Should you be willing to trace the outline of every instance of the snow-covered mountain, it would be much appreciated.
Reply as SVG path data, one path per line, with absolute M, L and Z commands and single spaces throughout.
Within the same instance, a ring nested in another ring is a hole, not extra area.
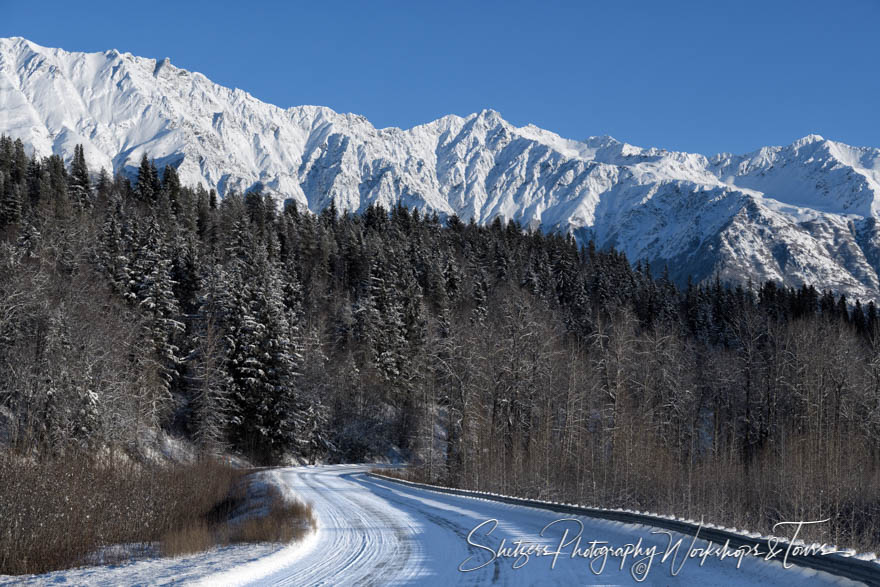
M 813 134 L 784 147 L 766 147 L 748 155 L 702 155 L 636 147 L 608 137 L 592 137 L 580 143 L 533 126 L 514 127 L 491 109 L 465 117 L 452 115 L 409 129 L 376 129 L 363 117 L 311 105 L 284 109 L 260 101 L 242 90 L 222 87 L 195 73 L 158 61 L 112 50 L 101 53 L 75 53 L 41 47 L 22 38 L 0 39 L 0 132 L 19 138 L 40 154 L 58 153 L 71 158 L 75 144 L 82 144 L 90 167 L 133 173 L 145 152 L 161 166 L 175 164 L 184 183 L 216 187 L 221 194 L 256 186 L 317 212 L 333 201 L 340 210 L 360 211 L 375 201 L 388 207 L 395 203 L 486 223 L 497 217 L 516 220 L 529 227 L 572 232 L 582 243 L 593 238 L 599 247 L 614 245 L 630 257 L 668 265 L 674 277 L 703 279 L 720 272 L 723 279 L 760 281 L 772 278 L 793 286 L 806 282 L 864 299 L 880 297 L 880 149 L 851 147 Z

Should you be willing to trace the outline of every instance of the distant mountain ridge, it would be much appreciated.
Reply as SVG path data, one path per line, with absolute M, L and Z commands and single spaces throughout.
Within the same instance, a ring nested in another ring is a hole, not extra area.
M 680 282 L 690 275 L 699 280 L 718 274 L 726 281 L 774 279 L 789 285 L 809 283 L 865 300 L 880 298 L 880 149 L 854 147 L 811 134 L 785 147 L 766 147 L 746 155 L 719 154 L 714 157 L 633 146 L 605 136 L 575 142 L 534 126 L 514 127 L 491 109 L 465 117 L 450 115 L 410 129 L 376 129 L 363 117 L 312 105 L 284 109 L 262 102 L 242 90 L 217 86 L 203 75 L 174 67 L 168 60 L 144 59 L 113 50 L 100 53 L 76 53 L 42 47 L 21 38 L 0 39 L 0 132 L 19 138 L 40 154 L 58 153 L 69 159 L 81 143 L 89 166 L 132 173 L 146 152 L 161 166 L 175 165 L 184 183 L 216 188 L 220 194 L 262 186 L 264 190 L 318 213 L 333 201 L 340 210 L 361 211 L 372 203 L 397 204 L 486 223 L 500 216 L 531 228 L 572 233 L 582 244 L 593 238 L 598 247 L 613 246 L 635 259 L 667 266 Z

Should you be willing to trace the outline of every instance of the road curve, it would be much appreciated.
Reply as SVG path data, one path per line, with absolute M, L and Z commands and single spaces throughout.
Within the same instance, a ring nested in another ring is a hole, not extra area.
M 657 533 L 654 528 L 582 517 L 555 524 L 539 535 L 544 527 L 562 517 L 557 513 L 535 508 L 504 504 L 488 500 L 440 493 L 366 476 L 370 466 L 341 465 L 282 469 L 272 473 L 293 494 L 312 505 L 319 529 L 300 545 L 220 575 L 206 578 L 206 584 L 305 585 L 555 585 L 780 585 L 809 584 L 852 585 L 856 583 L 811 570 L 783 567 L 782 563 L 744 556 L 738 569 L 736 558 L 684 558 L 693 541 L 681 534 Z M 643 550 L 655 546 L 658 552 L 647 567 L 645 557 L 600 556 L 598 545 L 589 553 L 590 541 L 601 541 L 618 548 L 640 542 Z M 517 539 L 543 546 L 550 552 L 562 551 L 553 565 L 553 555 L 522 557 L 510 556 L 491 559 L 503 538 L 511 551 Z M 583 527 L 579 546 L 588 556 L 571 557 L 579 524 Z M 681 537 L 682 543 L 677 555 L 661 562 L 662 555 Z M 560 549 L 566 529 L 569 545 Z M 697 540 L 693 548 L 707 545 Z M 479 531 L 470 532 L 486 521 Z

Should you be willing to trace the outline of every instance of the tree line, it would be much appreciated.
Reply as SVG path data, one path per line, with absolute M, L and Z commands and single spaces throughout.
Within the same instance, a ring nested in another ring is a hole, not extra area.
M 457 486 L 613 507 L 648 509 L 765 530 L 776 521 L 833 518 L 826 529 L 840 543 L 877 544 L 880 506 L 880 338 L 876 307 L 804 285 L 796 289 L 775 284 L 674 283 L 663 269 L 632 262 L 619 252 L 579 246 L 570 236 L 533 231 L 497 219 L 487 226 L 395 206 L 389 211 L 375 204 L 356 214 L 330 206 L 315 215 L 290 203 L 282 208 L 259 188 L 218 198 L 213 190 L 182 185 L 173 165 L 160 170 L 145 155 L 134 179 L 89 171 L 81 146 L 68 166 L 60 157 L 28 157 L 21 143 L 3 136 L 0 148 L 0 433 L 8 448 L 39 454 L 114 446 L 135 450 L 156 429 L 185 437 L 207 452 L 235 450 L 267 464 L 294 455 L 306 460 L 363 460 L 397 453 L 418 463 L 424 478 Z

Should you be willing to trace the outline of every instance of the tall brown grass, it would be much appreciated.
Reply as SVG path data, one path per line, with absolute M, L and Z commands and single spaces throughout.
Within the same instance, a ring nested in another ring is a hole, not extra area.
M 272 540 L 296 537 L 296 531 L 283 532 L 279 528 L 287 524 L 297 528 L 307 528 L 312 522 L 307 506 L 287 506 L 279 497 L 268 510 L 273 523 L 265 522 L 266 532 L 227 530 L 228 517 L 247 497 L 247 473 L 210 459 L 185 465 L 147 465 L 123 459 L 96 459 L 88 455 L 78 454 L 47 460 L 35 461 L 0 452 L 0 574 L 13 575 L 39 573 L 98 562 L 115 562 L 100 553 L 111 545 L 127 545 L 121 551 L 127 553 L 161 544 L 161 553 L 172 555 L 203 550 L 214 545 L 240 541 Z
M 299 540 L 316 525 L 311 506 L 302 502 L 286 500 L 275 487 L 269 487 L 267 494 L 255 499 L 265 511 L 252 512 L 239 520 L 232 518 L 239 507 L 246 506 L 249 492 L 246 483 L 236 487 L 232 499 L 224 500 L 205 518 L 167 533 L 161 539 L 162 554 L 166 556 L 178 556 L 203 551 L 214 546 L 238 543 L 250 543 L 273 542 L 285 543 Z

